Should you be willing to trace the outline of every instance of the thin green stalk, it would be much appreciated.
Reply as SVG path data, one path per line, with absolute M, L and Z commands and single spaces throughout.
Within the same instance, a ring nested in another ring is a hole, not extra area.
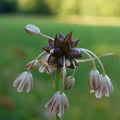
M 64 62 L 62 69 L 61 67 L 61 71 L 60 74 L 61 72 L 60 81 L 60 93 L 62 94 L 64 90 L 64 85 L 66 73 L 65 62 L 65 57 L 64 55 L 64 59 L 63 62 L 64 60 L 63 64 Z M 62 79 L 61 77 L 62 75 Z
M 42 33 L 40 33 L 41 36 L 47 38 L 48 39 L 52 39 L 53 40 L 55 39 Z
M 83 52 L 87 55 L 88 55 L 91 60 L 93 64 L 93 69 L 96 69 L 96 65 L 94 59 L 86 50 L 87 49 L 82 49 L 82 53 Z
M 60 75 L 61 69 L 60 68 L 61 67 L 57 68 L 56 74 L 55 87 L 55 91 L 58 91 L 60 88 Z M 56 113 L 56 120 L 61 120 L 61 119 Z
M 61 120 L 61 119 L 56 113 L 56 120 Z
M 102 72 L 104 76 L 105 74 L 105 69 L 101 61 L 98 56 L 91 51 L 87 49 L 84 50 L 86 51 L 95 57 L 98 61 L 102 69 Z
M 60 66 L 58 69 L 57 67 L 56 74 L 55 87 L 55 91 L 58 91 L 60 88 L 60 73 L 61 71 Z

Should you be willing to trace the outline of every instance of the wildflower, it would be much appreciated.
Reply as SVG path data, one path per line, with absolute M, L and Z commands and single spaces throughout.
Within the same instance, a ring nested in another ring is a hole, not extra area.
M 101 85 L 99 89 L 95 92 L 96 98 L 101 98 L 103 94 L 107 97 L 109 97 L 111 91 L 113 90 L 113 86 L 109 77 L 105 74 L 106 75 L 101 75 Z
M 101 61 L 98 56 L 91 51 L 85 48 L 77 48 L 78 42 L 79 44 L 79 39 L 75 40 L 72 40 L 72 32 L 71 32 L 65 36 L 62 32 L 60 32 L 53 38 L 42 33 L 41 33 L 40 29 L 36 26 L 31 24 L 29 24 L 25 26 L 25 31 L 32 35 L 39 35 L 48 39 L 49 45 L 43 47 L 44 52 L 40 53 L 35 59 L 26 64 L 26 69 L 29 71 L 26 71 L 20 74 L 14 82 L 12 86 L 17 87 L 17 92 L 22 92 L 25 88 L 26 92 L 30 92 L 32 88 L 33 82 L 33 78 L 31 73 L 29 72 L 32 70 L 37 67 L 39 67 L 39 71 L 40 73 L 47 72 L 49 75 L 52 82 L 53 87 L 56 91 L 52 98 L 46 103 L 45 107 L 49 109 L 51 114 L 55 114 L 59 115 L 55 118 L 60 120 L 63 115 L 65 110 L 69 107 L 69 102 L 67 97 L 64 92 L 64 90 L 68 90 L 72 88 L 75 84 L 75 80 L 74 76 L 75 76 L 76 69 L 80 63 L 89 61 L 92 62 L 93 68 L 90 72 L 89 75 L 89 86 L 91 90 L 91 92 L 95 92 L 95 96 L 98 98 L 101 98 L 103 94 L 108 97 L 113 89 L 113 87 L 109 77 L 107 76 L 103 65 Z M 97 67 L 95 61 L 96 59 L 100 66 L 102 71 L 102 75 L 100 75 L 100 74 L 96 67 Z M 82 54 L 86 54 L 89 58 L 90 59 L 82 59 L 81 61 Z M 67 76 L 67 72 L 69 72 L 69 69 L 73 69 L 73 74 L 69 76 Z M 105 54 L 102 56 L 108 56 L 113 54 Z
M 99 71 L 95 69 L 95 71 L 93 68 L 90 72 L 89 77 L 89 86 L 91 90 L 96 90 L 100 88 L 100 81 L 101 83 Z
M 72 76 L 68 76 L 65 81 L 64 85 L 64 89 L 67 90 L 71 89 L 73 87 L 75 83 L 75 78 Z
M 65 109 L 67 109 L 69 106 L 69 102 L 66 95 L 64 93 L 60 93 L 60 91 L 57 91 L 50 100 L 46 103 L 45 107 L 48 108 L 49 108 L 50 112 L 50 113 L 55 114 L 57 113 L 59 117 L 62 117 L 64 113 Z
M 27 24 L 25 27 L 25 31 L 30 34 L 33 35 L 41 34 L 40 33 L 40 29 L 36 26 L 31 24 Z
M 28 71 L 24 71 L 26 72 L 21 73 L 16 79 L 13 84 L 14 87 L 17 87 L 17 91 L 20 92 L 24 91 L 22 90 L 25 89 L 28 94 L 32 88 L 33 84 L 33 79 L 32 74 Z
M 76 60 L 74 60 L 82 57 L 80 51 L 80 49 L 75 48 L 78 44 L 79 40 L 76 40 L 72 41 L 72 32 L 71 32 L 66 36 L 62 35 L 64 34 L 60 32 L 57 36 L 56 34 L 55 40 L 51 39 L 49 39 L 49 45 L 44 47 L 43 46 L 43 50 L 44 50 L 50 54 L 49 58 L 48 59 L 48 63 L 49 65 L 56 64 L 61 67 L 63 67 L 64 62 L 63 64 L 64 55 L 65 56 L 65 60 L 67 60 L 67 67 L 72 68 L 72 69 L 76 68 Z

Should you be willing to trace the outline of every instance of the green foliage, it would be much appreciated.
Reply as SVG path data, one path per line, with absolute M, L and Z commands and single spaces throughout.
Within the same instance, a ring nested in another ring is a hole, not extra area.
M 112 16 L 116 15 L 114 16 L 118 15 L 119 17 L 120 13 L 119 10 L 120 12 L 120 8 L 118 6 L 120 5 L 120 1 L 118 0 L 96 0 L 96 15 L 110 16 Z
M 39 14 L 56 15 L 77 15 L 94 16 L 120 16 L 120 9 L 119 4 L 120 6 L 120 0 L 0 0 L 0 13 L 20 12 L 22 13 Z
M 36 56 L 42 51 L 42 46 L 48 44 L 47 40 L 41 37 L 28 35 L 24 30 L 24 26 L 29 23 L 33 23 L 39 27 L 43 33 L 54 36 L 61 30 L 65 35 L 72 30 L 73 32 L 73 38 L 80 38 L 79 47 L 85 47 L 93 51 L 98 54 L 101 54 L 105 52 L 120 52 L 119 46 L 120 44 L 120 34 L 119 36 L 120 26 L 106 26 L 78 25 L 56 22 L 59 21 L 52 18 L 46 17 L 45 18 L 32 16 L 26 16 L 28 17 L 22 16 L 0 16 L 0 25 L 1 27 L 0 32 L 1 36 L 0 53 L 1 57 L 0 58 L 0 120 L 54 120 L 48 116 L 48 111 L 44 110 L 44 105 L 52 95 L 54 91 L 50 84 L 48 77 L 48 75 L 44 74 L 40 74 L 37 70 L 33 72 L 34 80 L 33 90 L 30 94 L 24 93 L 17 93 L 15 88 L 12 87 L 12 84 L 16 76 L 20 73 L 25 70 L 24 68 L 25 64 L 31 60 Z M 71 91 L 67 92 L 68 97 L 70 101 L 70 108 L 66 111 L 64 116 L 64 120 L 81 120 L 79 119 L 86 120 L 120 120 L 119 109 L 120 109 L 119 105 L 120 97 L 119 93 L 120 89 L 119 73 L 120 69 L 120 64 L 119 60 L 115 57 L 108 57 L 102 59 L 106 69 L 108 75 L 110 76 L 115 89 L 109 98 L 96 99 L 93 95 L 89 93 L 88 82 L 88 75 L 90 70 L 91 64 L 89 63 L 84 64 L 84 63 L 80 65 L 76 75 L 76 82 L 75 86 Z
M 0 0 L 0 13 L 10 13 L 16 11 L 17 11 L 17 1 L 15 0 Z
M 43 0 L 17 0 L 18 2 L 18 4 L 20 12 L 27 13 L 34 13 L 39 14 L 37 13 L 42 14 L 51 14 L 51 10 L 50 9 L 46 2 Z

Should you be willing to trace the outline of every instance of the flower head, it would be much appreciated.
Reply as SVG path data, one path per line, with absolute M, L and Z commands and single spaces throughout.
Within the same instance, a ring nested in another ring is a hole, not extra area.
M 29 93 L 32 88 L 33 84 L 33 78 L 31 73 L 27 71 L 26 71 L 22 73 L 21 73 L 14 82 L 13 85 L 15 87 L 17 87 L 17 91 L 20 92 L 24 91 L 23 90 L 23 89 L 27 90 L 25 91 Z
M 103 94 L 107 97 L 109 97 L 110 93 L 113 89 L 113 86 L 110 79 L 107 75 L 101 75 L 101 84 L 100 88 L 96 91 L 95 90 L 95 94 L 97 98 L 101 98 Z
M 69 106 L 69 102 L 66 95 L 64 93 L 60 93 L 60 91 L 57 91 L 50 100 L 46 103 L 45 107 L 48 108 L 49 108 L 50 112 L 50 113 L 55 114 L 57 113 L 59 117 L 62 117 L 64 113 L 64 110 L 68 108 Z
M 95 69 L 96 70 L 92 69 L 90 72 L 89 77 L 89 86 L 91 90 L 96 90 L 100 88 L 100 85 L 101 81 L 99 71 Z
M 75 47 L 78 45 L 79 40 L 76 40 L 72 41 L 72 32 L 71 32 L 66 36 L 62 35 L 64 34 L 60 32 L 57 36 L 56 34 L 55 40 L 51 39 L 49 39 L 49 45 L 42 48 L 44 49 L 44 50 L 50 54 L 48 61 L 48 64 L 53 64 L 51 65 L 56 64 L 62 67 L 63 67 L 64 55 L 65 57 L 65 58 L 68 62 L 69 60 L 69 67 L 67 63 L 67 67 L 75 69 L 73 68 L 76 68 L 76 60 L 74 60 L 82 57 L 79 49 Z

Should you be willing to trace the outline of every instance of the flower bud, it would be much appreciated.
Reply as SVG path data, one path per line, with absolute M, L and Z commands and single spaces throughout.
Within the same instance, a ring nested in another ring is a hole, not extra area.
M 89 86 L 92 90 L 96 90 L 100 88 L 100 81 L 101 83 L 100 75 L 98 70 L 92 70 L 90 71 L 89 80 Z
M 26 68 L 27 70 L 31 70 L 38 66 L 38 60 L 34 60 L 30 61 L 30 62 L 26 64 Z
M 71 64 L 71 61 L 68 59 L 66 59 L 66 65 L 68 68 Z
M 70 89 L 74 86 L 75 82 L 75 78 L 72 76 L 68 76 L 65 81 L 64 88 L 65 90 L 69 90 Z
M 40 29 L 36 26 L 31 24 L 27 24 L 25 27 L 25 31 L 30 34 L 33 35 L 41 34 L 40 33 Z

